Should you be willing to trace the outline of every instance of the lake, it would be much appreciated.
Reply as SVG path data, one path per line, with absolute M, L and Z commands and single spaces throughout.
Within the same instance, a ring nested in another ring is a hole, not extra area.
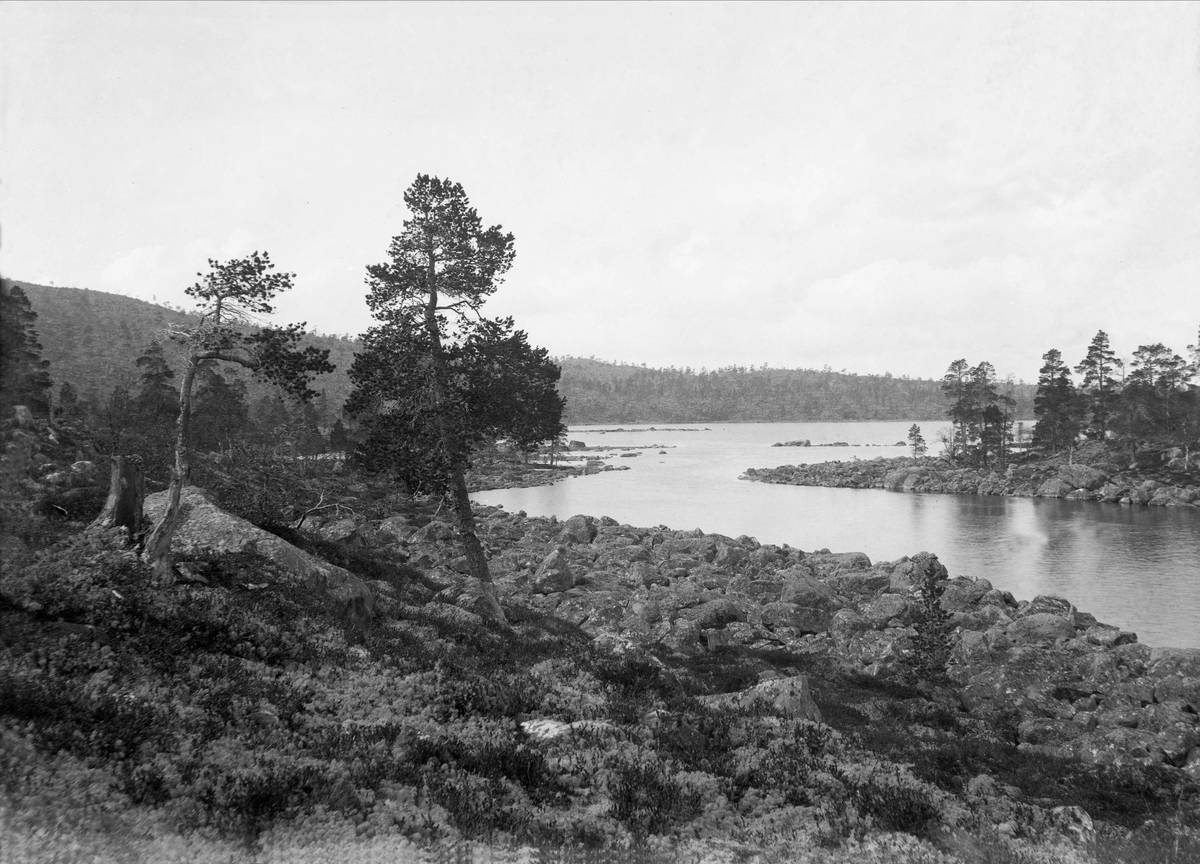
M 772 485 L 736 479 L 748 468 L 907 455 L 900 445 L 913 421 L 877 423 L 682 424 L 623 427 L 629 431 L 613 432 L 617 425 L 570 428 L 569 438 L 605 448 L 639 447 L 635 458 L 603 453 L 609 463 L 631 469 L 565 480 L 550 486 L 474 493 L 475 501 L 533 514 L 566 518 L 581 513 L 639 526 L 663 525 L 731 536 L 749 535 L 764 543 L 787 544 L 804 550 L 863 551 L 874 560 L 892 560 L 926 550 L 937 554 L 952 574 L 983 577 L 1022 600 L 1041 594 L 1060 594 L 1103 621 L 1138 633 L 1140 642 L 1157 646 L 1200 647 L 1200 511 L 1189 508 L 1158 508 L 1080 501 L 947 495 Z M 860 446 L 776 448 L 771 443 L 805 439 L 814 445 L 840 442 Z M 931 444 L 946 420 L 916 421 Z

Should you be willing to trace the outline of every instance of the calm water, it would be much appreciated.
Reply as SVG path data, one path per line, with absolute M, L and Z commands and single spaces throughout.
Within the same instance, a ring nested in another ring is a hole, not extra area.
M 1152 508 L 1092 502 L 900 493 L 771 485 L 737 480 L 746 468 L 906 455 L 906 448 L 893 446 L 904 439 L 911 422 L 897 423 L 759 424 L 675 424 L 652 431 L 597 432 L 611 427 L 573 427 L 568 436 L 592 446 L 616 447 L 657 445 L 635 458 L 612 458 L 612 465 L 628 465 L 631 470 L 566 480 L 552 486 L 476 493 L 475 500 L 533 514 L 565 518 L 578 513 L 611 517 L 623 523 L 752 536 L 764 543 L 787 544 L 804 550 L 863 551 L 874 560 L 891 560 L 921 551 L 935 552 L 953 575 L 979 576 L 1025 600 L 1043 592 L 1062 595 L 1103 621 L 1137 632 L 1142 643 L 1200 648 L 1200 511 L 1188 508 Z M 773 442 L 799 439 L 865 445 L 853 447 L 771 448 Z M 929 442 L 946 421 L 919 422 Z M 665 431 L 685 427 L 709 431 Z

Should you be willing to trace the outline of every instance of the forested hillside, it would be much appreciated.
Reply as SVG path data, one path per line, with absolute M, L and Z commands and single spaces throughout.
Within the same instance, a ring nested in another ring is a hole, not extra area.
M 895 420 L 944 416 L 947 404 L 939 381 L 819 370 L 732 366 L 716 370 L 660 369 L 567 356 L 555 359 L 563 369 L 558 391 L 568 400 L 564 418 L 568 423 L 765 422 Z M 138 375 L 136 360 L 170 323 L 187 323 L 189 313 L 124 296 L 85 289 L 45 286 L 13 280 L 25 291 L 38 318 L 37 329 L 57 392 L 62 382 L 70 380 L 84 402 L 103 400 L 115 385 L 131 386 Z M 323 426 L 331 426 L 350 392 L 349 369 L 360 340 L 310 333 L 303 344 L 328 349 L 336 371 L 319 379 L 318 388 L 325 391 L 328 416 L 320 418 Z M 1034 385 L 1017 384 L 1015 417 L 1032 417 Z M 249 404 L 256 405 L 270 394 L 266 385 L 246 379 Z
M 715 370 L 657 369 L 579 358 L 557 358 L 563 370 L 559 391 L 567 398 L 566 420 L 570 423 L 755 422 L 902 420 L 945 416 L 946 402 L 938 381 L 878 375 L 863 375 L 825 370 L 758 368 L 733 366 Z M 1017 383 L 1014 387 L 1017 402 L 1015 416 L 1031 416 L 1034 386 Z
M 136 361 L 153 339 L 163 340 L 168 364 L 174 365 L 169 343 L 162 337 L 167 325 L 190 323 L 194 318 L 187 312 L 120 295 L 78 288 L 46 286 L 12 280 L 12 284 L 23 288 L 37 317 L 37 331 L 42 347 L 42 357 L 49 361 L 56 399 L 62 382 L 70 382 L 84 402 L 98 405 L 117 385 L 131 386 L 140 374 Z M 316 389 L 325 391 L 329 416 L 320 419 L 323 426 L 332 425 L 350 391 L 348 372 L 358 341 L 310 332 L 301 343 L 329 350 L 329 360 L 337 367 L 333 373 L 321 377 Z M 250 405 L 255 405 L 275 393 L 271 387 L 244 375 Z

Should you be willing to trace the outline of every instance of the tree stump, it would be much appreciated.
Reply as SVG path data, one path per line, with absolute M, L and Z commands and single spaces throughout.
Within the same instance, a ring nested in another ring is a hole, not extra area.
M 102 512 L 91 525 L 103 529 L 125 527 L 132 539 L 142 532 L 144 518 L 143 507 L 145 492 L 141 456 L 115 456 L 111 458 L 110 485 L 108 496 Z

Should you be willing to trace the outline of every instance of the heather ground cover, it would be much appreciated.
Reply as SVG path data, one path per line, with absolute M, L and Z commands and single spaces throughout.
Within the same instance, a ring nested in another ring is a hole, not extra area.
M 492 513 L 484 535 L 502 578 L 506 626 L 489 622 L 455 604 L 455 571 L 424 540 L 444 534 L 437 501 L 398 495 L 383 485 L 344 475 L 337 481 L 359 519 L 399 517 L 412 544 L 375 543 L 365 529 L 340 536 L 333 515 L 319 529 L 274 529 L 281 537 L 366 581 L 377 599 L 372 623 L 345 619 L 276 562 L 244 551 L 182 560 L 191 580 L 161 589 L 119 533 L 85 532 L 80 521 L 60 520 L 31 561 L 5 570 L 0 586 L 0 836 L 4 861 L 353 861 L 357 860 L 636 861 L 1188 861 L 1197 855 L 1197 785 L 1180 771 L 1146 765 L 1091 765 L 1022 748 L 1014 716 L 970 712 L 938 700 L 900 675 L 851 673 L 826 652 L 734 643 L 684 651 L 599 638 L 502 564 L 555 548 L 545 538 L 564 529 L 547 521 Z M 805 676 L 820 722 L 779 704 L 728 697 Z

